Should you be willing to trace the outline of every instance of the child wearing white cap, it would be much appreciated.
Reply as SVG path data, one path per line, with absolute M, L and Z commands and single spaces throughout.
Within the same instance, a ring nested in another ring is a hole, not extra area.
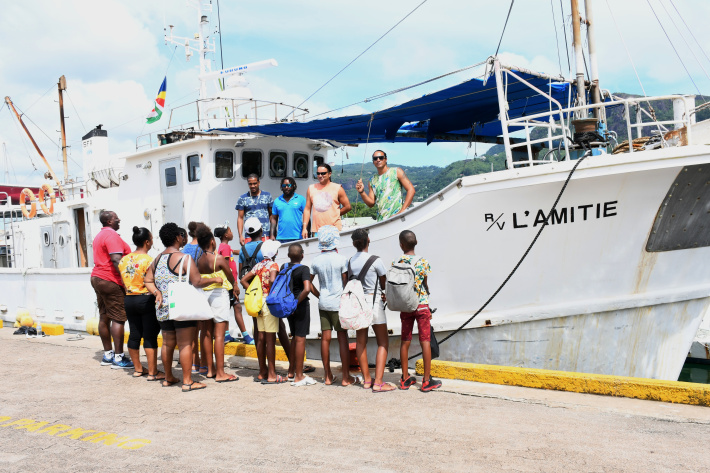
M 268 309 L 268 305 L 264 304 L 260 314 L 256 319 L 258 330 L 256 349 L 259 366 L 259 376 L 263 384 L 275 384 L 287 382 L 287 379 L 275 373 L 275 347 L 276 335 L 279 330 L 279 319 L 273 316 Z M 254 277 L 260 277 L 264 298 L 268 295 L 271 286 L 274 281 L 279 270 L 278 264 L 274 260 L 280 246 L 279 242 L 272 240 L 268 240 L 261 246 L 261 252 L 264 258 L 242 277 L 241 284 L 246 290 Z

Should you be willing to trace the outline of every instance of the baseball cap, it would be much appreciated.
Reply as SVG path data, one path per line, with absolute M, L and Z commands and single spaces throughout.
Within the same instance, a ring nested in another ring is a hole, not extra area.
M 245 225 L 245 229 L 247 234 L 252 234 L 257 232 L 262 229 L 262 227 L 261 223 L 258 218 L 254 217 L 251 217 L 246 220 Z

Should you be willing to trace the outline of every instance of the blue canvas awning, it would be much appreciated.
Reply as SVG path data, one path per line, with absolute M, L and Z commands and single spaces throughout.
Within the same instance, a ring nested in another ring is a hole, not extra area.
M 472 79 L 448 88 L 435 92 L 396 106 L 368 114 L 322 119 L 305 122 L 292 122 L 216 129 L 211 131 L 234 133 L 256 133 L 265 135 L 295 137 L 335 141 L 347 144 L 390 142 L 418 142 L 449 141 L 445 135 L 469 136 L 472 127 L 475 123 L 474 134 L 480 136 L 497 136 L 502 133 L 501 124 L 498 119 L 499 109 L 495 77 L 490 77 L 486 83 L 479 79 Z M 510 75 L 506 86 L 510 119 L 547 111 L 550 107 L 549 100 Z M 565 107 L 567 103 L 569 83 L 551 83 L 549 79 L 521 72 L 515 73 L 539 89 L 551 95 Z M 412 136 L 411 130 L 419 132 Z

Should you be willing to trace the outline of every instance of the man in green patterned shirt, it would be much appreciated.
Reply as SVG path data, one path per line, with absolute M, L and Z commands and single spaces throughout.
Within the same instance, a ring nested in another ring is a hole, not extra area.
M 369 190 L 366 194 L 362 178 L 357 181 L 356 188 L 364 202 L 369 208 L 377 204 L 377 221 L 381 221 L 405 211 L 410 205 L 414 198 L 415 190 L 413 185 L 401 168 L 388 168 L 387 163 L 387 157 L 385 151 L 378 150 L 373 153 L 372 159 L 378 173 L 369 180 Z M 402 193 L 402 187 L 407 192 L 403 204 Z

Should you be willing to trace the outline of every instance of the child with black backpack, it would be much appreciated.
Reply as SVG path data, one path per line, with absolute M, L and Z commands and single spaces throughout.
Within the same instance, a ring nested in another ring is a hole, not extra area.
M 408 357 L 413 331 L 413 327 L 416 319 L 424 367 L 424 375 L 421 385 L 421 391 L 428 392 L 441 387 L 442 383 L 432 378 L 430 374 L 432 356 L 431 351 L 431 312 L 429 307 L 427 278 L 432 271 L 428 261 L 415 255 L 415 249 L 417 242 L 416 236 L 411 230 L 405 230 L 399 234 L 400 246 L 404 254 L 393 262 L 387 276 L 387 290 L 386 297 L 391 310 L 401 310 L 400 316 L 401 322 L 401 341 L 400 356 L 402 367 L 402 375 L 399 388 L 405 390 L 416 383 L 416 378 L 408 374 Z M 412 292 L 416 294 L 402 293 L 402 291 Z M 413 304 L 406 299 L 414 299 Z M 407 307 L 414 310 L 402 310 Z

